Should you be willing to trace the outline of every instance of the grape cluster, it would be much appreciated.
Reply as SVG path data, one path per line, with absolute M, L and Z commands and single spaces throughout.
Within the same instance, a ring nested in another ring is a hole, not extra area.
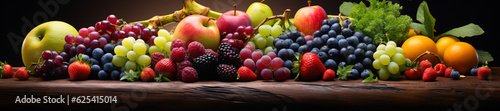
M 227 32 L 223 34 L 223 38 L 224 37 L 221 41 L 221 43 L 228 43 L 232 45 L 234 47 L 238 49 L 242 49 L 244 45 L 248 40 L 247 41 L 247 36 L 251 35 L 253 33 L 253 29 L 252 26 L 238 26 L 236 30 L 236 32 Z
M 129 37 L 122 40 L 122 44 L 115 47 L 114 51 L 116 55 L 112 57 L 112 59 L 110 62 L 114 65 L 118 67 L 124 67 L 126 71 L 131 70 L 137 71 L 136 70 L 138 66 L 139 65 L 145 66 L 150 65 L 151 61 L 151 60 L 150 56 L 145 53 L 147 53 L 148 45 L 141 39 L 137 39 L 136 41 L 133 37 Z
M 395 78 L 399 77 L 401 71 L 405 71 L 406 69 L 405 62 L 410 62 L 409 59 L 405 59 L 404 54 L 405 54 L 403 49 L 399 47 L 397 47 L 397 44 L 393 41 L 388 41 L 386 45 L 382 44 L 381 44 L 377 47 L 376 51 L 373 55 L 374 60 L 372 64 L 374 68 L 378 70 L 378 72 L 380 79 L 384 80 L 388 80 L 390 78 Z
M 62 63 L 65 61 L 69 58 L 67 53 L 65 52 L 58 53 L 55 51 L 45 50 L 47 51 L 42 52 L 42 56 L 43 62 L 42 62 L 35 66 L 34 70 L 35 74 L 41 77 L 42 77 L 43 80 L 47 80 L 60 79 L 67 78 L 69 77 L 68 72 L 68 67 L 69 65 Z
M 273 44 L 273 42 L 278 36 L 279 35 L 283 33 L 280 25 L 276 25 L 272 26 L 268 25 L 263 25 L 258 28 L 259 33 L 255 35 L 252 39 L 252 41 L 249 41 L 248 44 L 251 44 L 255 49 L 259 49 L 261 50 L 266 54 L 273 51 L 275 48 Z

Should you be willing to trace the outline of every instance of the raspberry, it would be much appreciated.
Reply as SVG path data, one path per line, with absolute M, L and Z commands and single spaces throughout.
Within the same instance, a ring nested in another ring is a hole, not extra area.
M 191 56 L 191 57 L 195 58 L 205 54 L 205 50 L 204 46 L 200 43 L 196 41 L 192 42 L 188 45 L 188 51 Z
M 186 48 L 185 46 L 185 42 L 184 41 L 179 39 L 176 39 L 172 41 L 170 49 L 173 50 L 175 48 L 181 47 Z
M 179 47 L 177 48 L 173 48 L 173 49 L 170 54 L 170 59 L 172 59 L 172 61 L 178 63 L 178 62 L 182 62 L 185 58 L 186 52 L 184 48 L 183 47 Z
M 209 54 L 209 53 L 215 56 L 216 57 L 218 57 L 218 54 L 214 51 L 211 49 L 205 49 L 205 54 Z
M 151 65 L 154 70 L 154 67 L 158 61 L 159 61 L 164 58 L 165 58 L 164 54 L 159 52 L 156 52 L 152 54 L 151 57 Z
M 182 81 L 187 82 L 196 82 L 198 79 L 198 74 L 196 70 L 192 67 L 187 67 L 183 69 L 182 72 Z
M 182 70 L 187 67 L 193 67 L 193 66 L 192 62 L 188 60 L 185 60 L 183 61 L 178 64 L 177 71 L 178 72 L 177 75 L 177 80 L 182 80 Z

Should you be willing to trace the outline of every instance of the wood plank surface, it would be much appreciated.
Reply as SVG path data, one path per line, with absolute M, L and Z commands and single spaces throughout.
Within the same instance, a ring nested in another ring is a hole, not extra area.
M 18 108 L 26 110 L 133 110 L 235 110 L 283 111 L 306 110 L 453 110 L 489 110 L 500 107 L 500 67 L 493 67 L 493 77 L 488 80 L 478 80 L 476 76 L 467 76 L 458 80 L 453 80 L 439 76 L 435 82 L 424 82 L 420 80 L 406 80 L 402 75 L 400 81 L 379 81 L 375 83 L 363 83 L 359 80 L 339 81 L 318 81 L 308 82 L 288 80 L 283 82 L 277 82 L 265 80 L 260 80 L 249 82 L 233 82 L 201 81 L 193 83 L 186 83 L 178 81 L 168 82 L 130 82 L 97 80 L 71 81 L 67 79 L 47 81 L 43 81 L 39 78 L 31 78 L 27 81 L 19 81 L 15 78 L 0 79 L 0 107 L 9 109 Z M 42 98 L 46 96 L 55 97 L 102 96 L 116 96 L 118 103 L 68 103 L 60 104 L 38 103 L 25 104 L 15 103 L 17 97 L 23 98 L 25 94 L 28 97 Z

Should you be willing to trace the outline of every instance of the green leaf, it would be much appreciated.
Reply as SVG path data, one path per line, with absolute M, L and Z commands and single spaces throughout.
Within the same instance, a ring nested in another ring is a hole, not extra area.
M 484 30 L 478 25 L 471 23 L 467 24 L 467 25 L 452 29 L 440 35 L 440 36 L 451 35 L 457 37 L 471 37 L 483 34 L 484 32 Z
M 476 50 L 477 54 L 478 54 L 479 62 L 479 63 L 483 64 L 487 61 L 490 62 L 494 60 L 490 53 L 486 51 L 480 50 Z
M 350 14 L 353 9 L 354 5 L 356 5 L 356 3 L 350 2 L 344 2 L 340 5 L 339 9 L 340 13 L 344 14 L 342 15 L 350 16 Z
M 373 78 L 374 74 L 371 72 L 369 72 L 370 76 L 366 78 L 362 81 L 363 83 L 370 82 L 377 82 L 378 80 L 378 79 L 376 76 L 375 79 Z
M 434 28 L 436 20 L 431 14 L 428 7 L 427 3 L 424 0 L 419 6 L 418 10 L 417 11 L 417 20 L 421 22 L 424 26 L 425 28 L 425 32 L 424 30 L 420 30 L 422 33 L 424 35 L 433 39 L 434 39 Z
M 352 71 L 350 71 L 353 67 L 355 65 L 347 65 L 349 66 L 342 67 L 338 67 L 337 74 L 339 75 L 338 80 L 347 80 L 347 78 L 350 74 Z
M 139 76 L 140 72 L 135 72 L 132 70 L 128 70 L 130 71 L 125 71 L 124 70 L 125 74 L 121 79 L 120 77 L 120 81 L 124 81 L 124 80 L 128 81 L 133 82 L 139 78 Z

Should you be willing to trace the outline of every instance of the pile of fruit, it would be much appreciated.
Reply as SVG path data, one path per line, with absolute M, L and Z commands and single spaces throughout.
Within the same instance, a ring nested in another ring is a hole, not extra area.
M 291 79 L 305 81 L 326 80 L 355 80 L 360 78 L 367 82 L 382 80 L 398 80 L 402 77 L 426 81 L 435 81 L 438 75 L 457 80 L 464 75 L 478 76 L 479 79 L 490 79 L 491 71 L 487 66 L 478 68 L 479 63 L 486 63 L 493 60 L 488 52 L 477 50 L 468 43 L 462 42 L 456 37 L 475 36 L 484 33 L 479 26 L 472 24 L 457 28 L 436 36 L 433 31 L 435 19 L 430 16 L 418 17 L 419 23 L 411 24 L 412 19 L 407 15 L 402 15 L 398 12 L 402 9 L 397 3 L 375 0 L 368 1 L 375 6 L 366 7 L 364 3 L 346 2 L 340 6 L 341 15 L 328 15 L 322 7 L 317 5 L 304 7 L 297 11 L 294 18 L 289 18 L 290 12 L 288 8 L 283 15 L 273 15 L 271 8 L 262 2 L 256 2 L 249 6 L 246 12 L 234 9 L 223 13 L 216 12 L 193 1 L 180 10 L 173 14 L 162 16 L 156 16 L 148 20 L 136 22 L 127 22 L 112 15 L 94 25 L 77 30 L 67 23 L 56 21 L 44 23 L 34 28 L 27 36 L 22 49 L 23 62 L 27 68 L 21 68 L 14 73 L 11 66 L 1 62 L 2 77 L 14 77 L 27 81 L 29 73 L 47 80 L 70 78 L 70 80 L 85 80 L 90 79 L 132 81 L 177 81 L 190 82 L 215 80 L 224 82 L 264 80 L 285 81 Z M 175 21 L 179 22 L 175 30 L 170 32 L 161 27 Z M 419 13 L 431 15 L 424 1 L 419 8 L 426 8 Z M 178 15 L 187 11 L 193 11 L 184 17 Z M 44 33 L 35 32 L 44 28 Z

